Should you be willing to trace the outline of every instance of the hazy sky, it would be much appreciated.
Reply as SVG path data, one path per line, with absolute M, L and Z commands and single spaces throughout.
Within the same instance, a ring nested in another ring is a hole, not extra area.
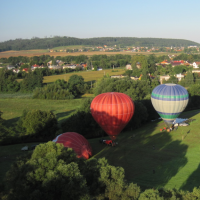
M 140 37 L 163 38 L 188 39 L 200 43 L 200 0 L 127 0 L 44 0 L 0 0 L 0 42 L 16 38 L 29 39 L 36 36 L 41 38 L 55 36 L 67 36 L 81 38 L 106 37 Z

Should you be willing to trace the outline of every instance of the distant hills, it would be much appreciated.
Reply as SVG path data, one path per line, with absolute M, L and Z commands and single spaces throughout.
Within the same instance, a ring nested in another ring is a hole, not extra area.
M 82 39 L 71 37 L 67 37 L 65 36 L 63 37 L 56 36 L 52 38 L 37 38 L 37 37 L 30 39 L 19 39 L 11 40 L 3 42 L 0 43 L 0 52 L 4 51 L 13 50 L 21 50 L 42 49 L 48 49 L 61 46 L 81 45 L 90 46 L 101 46 L 105 45 L 109 46 L 120 45 L 121 47 L 126 46 L 148 47 L 172 47 L 170 46 L 177 47 L 200 46 L 200 44 L 196 42 L 191 41 L 182 39 L 174 39 L 152 38 L 147 38 L 125 37 L 106 37 L 94 38 Z

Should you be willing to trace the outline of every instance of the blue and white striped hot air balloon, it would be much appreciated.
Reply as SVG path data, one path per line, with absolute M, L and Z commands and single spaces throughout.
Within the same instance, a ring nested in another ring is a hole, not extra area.
M 152 92 L 151 96 L 151 100 L 153 105 L 155 109 L 163 120 L 165 121 L 168 126 L 170 126 L 179 115 L 186 107 L 188 103 L 189 97 L 189 95 L 186 89 L 183 87 L 177 84 L 167 83 L 169 84 L 163 84 L 156 87 L 154 89 Z

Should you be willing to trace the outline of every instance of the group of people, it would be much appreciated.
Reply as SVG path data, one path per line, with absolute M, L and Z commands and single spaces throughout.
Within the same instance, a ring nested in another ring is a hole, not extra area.
M 177 129 L 177 125 L 176 127 L 173 123 L 169 128 L 163 127 L 165 128 L 159 130 L 162 132 L 163 131 L 171 132 L 170 131 Z

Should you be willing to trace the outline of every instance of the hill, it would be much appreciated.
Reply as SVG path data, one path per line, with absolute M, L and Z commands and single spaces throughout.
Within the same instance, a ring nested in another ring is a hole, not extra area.
M 65 36 L 63 37 L 56 36 L 52 38 L 41 38 L 23 39 L 19 39 L 11 40 L 3 42 L 0 43 L 0 52 L 12 50 L 20 50 L 41 49 L 48 49 L 63 46 L 80 45 L 85 46 L 89 45 L 90 46 L 101 46 L 105 45 L 112 46 L 116 45 L 125 46 L 130 46 L 151 47 L 153 46 L 158 47 L 181 46 L 186 47 L 191 45 L 194 46 L 199 46 L 200 44 L 196 42 L 191 41 L 182 39 L 175 39 L 153 38 L 147 38 L 125 37 L 108 37 L 94 38 L 82 39 L 71 37 L 67 37 Z

